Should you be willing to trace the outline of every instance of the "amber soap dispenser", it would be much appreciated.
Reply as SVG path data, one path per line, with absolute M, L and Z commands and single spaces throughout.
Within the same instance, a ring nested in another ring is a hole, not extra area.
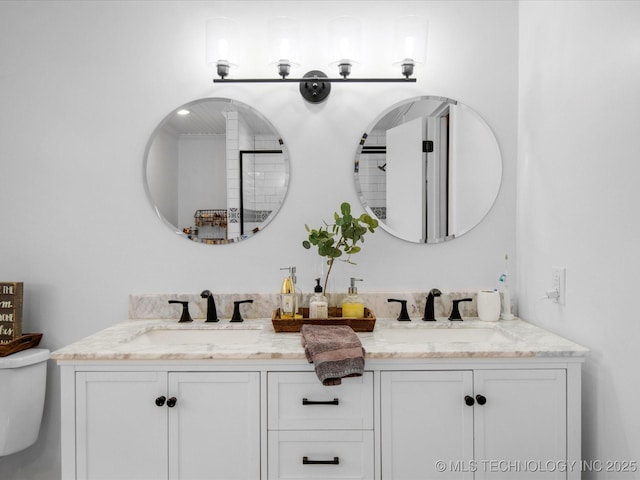
M 280 295 L 280 310 L 281 318 L 286 319 L 301 318 L 301 316 L 298 312 L 298 294 L 296 286 L 296 266 L 281 268 L 281 270 L 289 270 L 289 275 L 284 278 L 281 288 Z

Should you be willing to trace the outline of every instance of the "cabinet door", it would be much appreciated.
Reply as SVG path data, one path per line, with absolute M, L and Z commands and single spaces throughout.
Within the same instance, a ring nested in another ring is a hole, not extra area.
M 464 397 L 472 394 L 473 378 L 471 371 L 395 371 L 381 373 L 381 443 L 382 461 L 381 470 L 383 479 L 404 480 L 471 478 L 473 474 L 466 467 L 473 458 L 473 408 L 466 405 Z
M 481 405 L 477 402 L 474 408 L 475 456 L 477 463 L 476 479 L 565 479 L 567 474 L 554 467 L 558 461 L 563 462 L 567 460 L 566 445 L 567 439 L 566 424 L 566 371 L 562 369 L 542 369 L 538 370 L 483 370 L 474 372 L 474 395 L 483 395 L 487 402 Z
M 120 479 L 155 480 L 167 478 L 167 407 L 156 405 L 155 400 L 166 393 L 166 373 L 150 372 L 78 372 L 76 376 L 76 450 L 77 478 L 81 480 L 99 479 L 103 480 Z
M 171 372 L 169 376 L 169 398 L 176 397 L 175 407 L 169 408 L 169 478 L 177 480 L 217 479 L 232 480 L 238 479 L 255 480 L 260 478 L 260 379 L 258 372 Z

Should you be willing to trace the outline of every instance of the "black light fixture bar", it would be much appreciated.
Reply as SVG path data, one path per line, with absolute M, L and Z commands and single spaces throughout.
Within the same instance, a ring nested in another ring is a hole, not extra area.
M 238 79 L 222 78 L 213 80 L 214 83 L 296 83 L 313 81 L 315 80 L 330 83 L 358 83 L 378 83 L 407 82 L 412 83 L 416 82 L 416 78 L 336 78 L 314 77 L 306 77 L 304 78 L 265 78 L 243 79 Z
M 313 70 L 306 73 L 304 77 L 300 78 L 289 78 L 285 75 L 280 78 L 266 78 L 238 79 L 228 78 L 224 75 L 217 79 L 212 80 L 215 83 L 298 83 L 300 92 L 304 99 L 311 103 L 321 103 L 327 98 L 331 90 L 331 83 L 415 83 L 416 79 L 412 78 L 408 75 L 402 78 L 350 78 L 346 76 L 333 78 L 328 78 L 325 73 L 319 70 Z

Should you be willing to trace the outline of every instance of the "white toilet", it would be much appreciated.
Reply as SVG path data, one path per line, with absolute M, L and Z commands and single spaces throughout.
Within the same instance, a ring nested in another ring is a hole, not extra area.
M 0 424 L 0 456 L 9 455 L 31 446 L 38 438 L 43 411 L 45 396 L 47 361 L 50 357 L 50 350 L 38 348 L 31 348 L 0 358 Z

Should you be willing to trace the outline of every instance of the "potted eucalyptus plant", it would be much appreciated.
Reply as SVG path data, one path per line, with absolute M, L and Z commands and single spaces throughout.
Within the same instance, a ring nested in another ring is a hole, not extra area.
M 378 226 L 378 220 L 365 213 L 361 214 L 358 218 L 351 215 L 351 205 L 344 201 L 340 206 L 340 213 L 334 211 L 334 223 L 330 224 L 323 220 L 324 225 L 315 230 L 304 224 L 308 234 L 308 239 L 302 242 L 303 248 L 310 249 L 312 245 L 317 247 L 318 254 L 323 257 L 327 257 L 327 270 L 324 281 L 324 292 L 326 293 L 329 278 L 335 259 L 355 265 L 350 256 L 361 251 L 361 245 L 364 241 L 364 237 L 367 232 L 373 233 Z

